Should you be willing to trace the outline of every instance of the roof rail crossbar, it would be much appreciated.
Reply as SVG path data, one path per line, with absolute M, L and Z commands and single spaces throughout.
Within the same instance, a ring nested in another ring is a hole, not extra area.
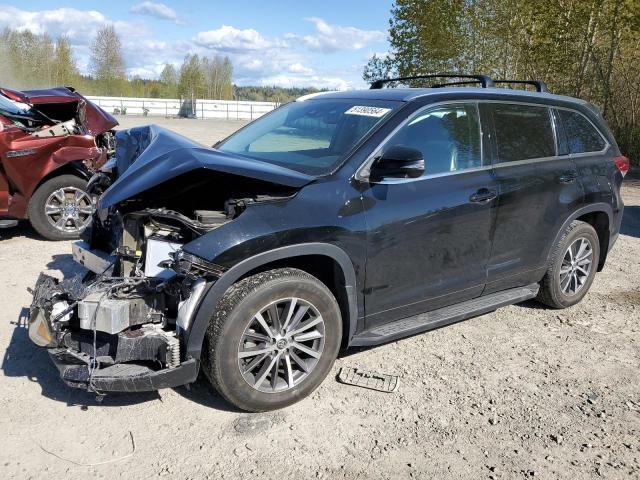
M 387 83 L 399 81 L 420 79 L 443 78 L 465 78 L 474 79 L 474 81 L 467 83 L 480 83 L 483 88 L 489 88 L 495 86 L 493 81 L 488 75 L 474 75 L 452 74 L 433 74 L 429 75 L 420 75 L 403 77 L 389 78 L 376 80 L 371 84 L 370 89 L 380 89 Z M 438 85 L 442 87 L 446 85 Z M 457 84 L 456 82 L 450 84 Z
M 530 85 L 535 87 L 537 92 L 546 93 L 550 92 L 545 82 L 538 80 L 514 80 L 506 79 L 504 80 L 494 80 L 494 84 L 521 84 Z
M 431 85 L 431 88 L 444 88 L 449 86 L 466 85 L 474 85 L 478 83 L 478 81 L 474 80 L 470 81 L 458 81 L 446 83 L 442 83 L 436 84 Z

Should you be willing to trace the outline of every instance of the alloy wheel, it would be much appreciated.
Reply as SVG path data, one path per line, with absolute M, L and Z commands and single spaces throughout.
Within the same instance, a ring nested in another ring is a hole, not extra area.
M 84 191 L 75 187 L 63 187 L 50 194 L 45 203 L 45 215 L 50 224 L 59 231 L 67 233 L 79 232 L 85 229 L 91 220 L 91 217 L 94 211 L 94 205 L 89 195 Z
M 565 295 L 572 296 L 576 294 L 583 288 L 589 277 L 593 264 L 593 249 L 589 240 L 583 236 L 571 243 L 564 255 L 559 273 L 560 285 L 561 290 Z
M 318 311 L 312 304 L 299 298 L 286 298 L 271 303 L 261 309 L 251 320 L 243 332 L 238 349 L 238 366 L 245 381 L 256 390 L 268 393 L 278 393 L 292 388 L 300 384 L 310 374 L 317 364 L 322 354 L 325 342 L 325 323 Z

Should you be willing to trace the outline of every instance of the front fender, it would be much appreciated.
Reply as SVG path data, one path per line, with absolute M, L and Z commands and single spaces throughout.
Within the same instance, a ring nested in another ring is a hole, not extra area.
M 187 343 L 188 354 L 199 360 L 206 328 L 219 300 L 231 285 L 248 272 L 268 263 L 287 258 L 306 255 L 323 255 L 335 261 L 342 271 L 346 286 L 349 318 L 344 320 L 349 341 L 356 331 L 357 319 L 364 314 L 364 302 L 363 291 L 366 257 L 366 224 L 360 194 L 349 186 L 344 179 L 338 176 L 315 182 L 304 187 L 294 196 L 284 201 L 257 203 L 249 206 L 238 217 L 183 246 L 183 251 L 192 254 L 228 269 L 223 276 L 211 285 L 195 316 Z
M 353 264 L 345 251 L 334 245 L 323 243 L 304 243 L 279 248 L 258 254 L 247 258 L 234 266 L 217 280 L 209 285 L 206 293 L 197 310 L 185 341 L 187 348 L 187 358 L 200 359 L 203 342 L 209 322 L 218 303 L 229 287 L 249 272 L 263 265 L 279 260 L 306 255 L 319 255 L 326 256 L 336 261 L 342 270 L 345 281 L 345 286 L 348 303 L 349 318 L 344 319 L 348 324 L 349 341 L 356 332 L 357 320 L 356 275 Z
M 102 155 L 102 151 L 96 147 L 94 137 L 86 136 L 73 135 L 65 137 L 23 137 L 10 143 L 10 151 L 31 151 L 26 155 L 22 156 L 4 157 L 3 162 L 5 172 L 19 193 L 28 200 L 38 186 L 42 183 L 43 179 L 48 178 L 57 170 L 67 165 L 94 160 Z

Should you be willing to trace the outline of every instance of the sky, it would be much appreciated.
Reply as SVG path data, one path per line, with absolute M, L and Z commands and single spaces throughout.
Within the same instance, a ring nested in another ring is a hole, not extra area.
M 361 76 L 364 65 L 372 53 L 384 54 L 388 51 L 387 30 L 392 0 L 232 0 L 94 1 L 76 1 L 29 0 L 7 4 L 0 1 L 0 26 L 48 34 L 54 38 L 64 33 L 70 40 L 78 67 L 82 73 L 89 73 L 90 44 L 98 28 L 106 24 L 113 24 L 120 36 L 128 75 L 139 75 L 144 78 L 157 78 L 165 63 L 171 63 L 178 67 L 187 53 L 211 56 L 228 55 L 234 65 L 234 82 L 239 85 L 271 85 L 338 89 L 361 88 L 365 86 Z

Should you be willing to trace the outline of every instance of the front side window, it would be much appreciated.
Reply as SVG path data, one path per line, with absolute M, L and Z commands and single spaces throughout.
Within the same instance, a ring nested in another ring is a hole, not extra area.
M 396 146 L 405 146 L 419 150 L 422 154 L 425 161 L 425 170 L 424 175 L 431 175 L 468 169 L 482 166 L 480 127 L 478 111 L 476 104 L 462 104 L 457 104 L 437 106 L 420 111 L 403 126 L 385 143 L 383 150 Z
M 558 112 L 560 120 L 562 123 L 567 141 L 568 153 L 575 154 L 580 153 L 597 152 L 603 150 L 606 144 L 604 140 L 598 131 L 594 127 L 582 114 L 572 111 L 559 109 Z
M 492 113 L 496 135 L 498 162 L 503 163 L 539 158 L 551 157 L 556 155 L 555 141 L 549 109 L 545 107 L 512 104 L 488 103 L 488 108 Z
M 276 164 L 311 175 L 320 175 L 328 173 L 338 166 L 354 146 L 377 125 L 384 121 L 402 102 L 358 99 L 327 99 L 317 98 L 287 104 L 253 122 L 224 141 L 217 148 L 222 151 L 237 154 L 260 161 Z

